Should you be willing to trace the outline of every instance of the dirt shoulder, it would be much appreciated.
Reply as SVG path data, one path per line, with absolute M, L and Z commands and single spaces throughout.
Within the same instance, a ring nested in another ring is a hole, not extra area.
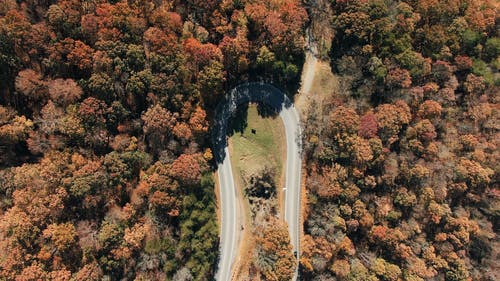
M 306 53 L 306 61 L 304 65 L 302 76 L 302 83 L 300 91 L 295 100 L 295 105 L 301 116 L 302 127 L 306 125 L 308 116 L 313 113 L 317 113 L 319 117 L 323 115 L 322 111 L 323 107 L 323 100 L 333 94 L 338 92 L 339 88 L 339 83 L 337 78 L 332 72 L 329 62 L 320 60 L 313 56 L 311 52 Z M 309 212 L 308 205 L 308 197 L 306 185 L 307 176 L 306 169 L 306 161 L 303 162 L 301 181 L 301 222 L 300 224 L 301 238 L 303 234 L 303 222 L 307 217 Z
M 330 65 L 328 62 L 319 60 L 310 53 L 306 54 L 306 59 L 302 76 L 302 86 L 295 100 L 295 105 L 301 115 L 302 123 L 305 124 L 308 115 L 311 108 L 315 110 L 321 110 L 322 106 L 321 105 L 325 97 L 331 96 L 333 93 L 338 91 L 339 87 L 339 83 L 337 77 L 332 73 Z

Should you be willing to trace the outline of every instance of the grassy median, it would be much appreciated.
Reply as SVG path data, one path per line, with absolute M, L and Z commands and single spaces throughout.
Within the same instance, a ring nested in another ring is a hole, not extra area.
M 233 118 L 231 128 L 233 131 L 232 135 L 229 139 L 231 159 L 235 181 L 240 191 L 244 190 L 245 179 L 251 175 L 260 172 L 266 167 L 273 169 L 275 172 L 275 181 L 277 185 L 277 197 L 279 203 L 282 195 L 280 190 L 283 182 L 283 166 L 286 159 L 286 138 L 283 123 L 278 115 L 266 117 L 259 115 L 259 108 L 255 105 L 250 105 L 247 107 L 242 107 L 235 118 Z M 238 192 L 240 199 L 245 207 L 244 216 L 244 227 L 236 270 L 237 280 L 243 280 L 250 275 L 256 244 L 252 225 L 253 221 L 248 200 L 244 199 L 243 192 Z
M 267 167 L 274 169 L 276 172 L 276 182 L 280 183 L 282 169 L 286 151 L 286 140 L 282 120 L 277 116 L 264 117 L 260 116 L 256 105 L 249 105 L 246 115 L 243 108 L 238 117 L 240 120 L 236 126 L 233 126 L 234 133 L 230 138 L 232 163 L 234 163 L 235 176 L 239 176 L 238 183 L 244 183 L 243 178 Z

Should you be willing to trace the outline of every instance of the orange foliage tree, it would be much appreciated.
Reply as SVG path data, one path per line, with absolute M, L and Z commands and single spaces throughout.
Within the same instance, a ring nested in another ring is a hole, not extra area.
M 292 277 L 295 267 L 295 259 L 293 255 L 287 228 L 283 222 L 275 218 L 271 218 L 269 222 L 264 226 L 262 230 L 257 230 L 257 233 L 260 233 L 257 239 L 258 246 L 257 247 L 258 255 L 254 262 L 267 280 L 277 281 L 288 280 Z

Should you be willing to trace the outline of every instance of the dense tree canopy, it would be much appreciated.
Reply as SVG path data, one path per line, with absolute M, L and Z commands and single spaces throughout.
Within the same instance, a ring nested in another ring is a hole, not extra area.
M 47 1 L 7 1 L 0 2 L 0 167 L 0 280 L 102 280 L 211 280 L 218 253 L 218 227 L 216 223 L 212 157 L 208 132 L 214 108 L 229 87 L 248 79 L 254 80 L 269 77 L 284 88 L 296 89 L 303 56 L 303 33 L 308 14 L 298 0 L 269 1 L 83 1 L 69 0 Z M 262 48 L 270 50 L 269 73 L 259 72 L 258 54 Z M 494 52 L 494 44 L 490 44 L 490 53 Z
M 332 22 L 330 28 L 334 35 L 327 59 L 338 78 L 340 87 L 325 95 L 320 117 L 317 108 L 311 108 L 306 127 L 308 211 L 302 245 L 303 253 L 301 259 L 303 278 L 309 280 L 497 280 L 498 256 L 494 249 L 498 244 L 498 116 L 498 97 L 500 82 L 498 63 L 498 5 L 491 1 L 408 1 L 330 1 Z
M 500 51 L 498 4 L 495 0 L 329 0 L 154 1 L 96 0 L 0 1 L 0 280 L 212 280 L 218 255 L 218 232 L 209 131 L 215 107 L 228 89 L 246 80 L 265 80 L 294 95 L 304 59 L 306 23 L 311 27 L 311 38 L 319 43 L 318 57 L 328 60 L 340 87 L 318 97 L 323 103 L 315 104 L 304 126 L 307 202 L 301 248 L 301 275 L 304 280 L 441 280 L 446 281 L 497 280 L 499 211 L 498 166 Z M 251 263 L 252 278 L 268 280 L 289 280 L 295 266 L 285 225 L 277 217 L 278 206 L 274 171 L 264 170 L 248 177 L 244 193 L 250 200 L 256 246 Z

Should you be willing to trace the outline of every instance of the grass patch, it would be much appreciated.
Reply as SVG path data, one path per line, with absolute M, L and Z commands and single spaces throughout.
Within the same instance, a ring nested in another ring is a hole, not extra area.
M 316 66 L 315 75 L 311 87 L 310 91 L 312 96 L 320 96 L 322 97 L 326 95 L 328 96 L 332 94 L 338 87 L 338 82 L 336 78 L 333 74 L 328 63 L 319 61 Z
M 244 184 L 244 177 L 252 174 L 266 167 L 273 168 L 276 172 L 276 182 L 279 183 L 281 176 L 286 147 L 285 136 L 283 125 L 279 116 L 275 116 L 263 117 L 259 115 L 259 111 L 256 105 L 249 105 L 245 117 L 245 112 L 241 112 L 237 118 L 241 120 L 232 128 L 237 128 L 229 139 L 232 146 L 231 156 L 235 171 L 235 175 L 239 177 L 239 182 Z

